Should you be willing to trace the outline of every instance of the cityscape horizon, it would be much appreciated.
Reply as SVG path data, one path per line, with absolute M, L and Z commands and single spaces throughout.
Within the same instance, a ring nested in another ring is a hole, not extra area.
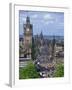
M 19 13 L 19 79 L 41 78 L 60 77 L 64 77 L 64 13 L 60 12 L 52 12 L 36 11 L 26 11 L 20 10 Z

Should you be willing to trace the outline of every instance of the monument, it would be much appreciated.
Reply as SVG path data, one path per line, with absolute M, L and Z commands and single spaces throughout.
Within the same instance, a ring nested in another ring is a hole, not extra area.
M 30 19 L 27 15 L 26 22 L 26 24 L 24 24 L 24 49 L 25 53 L 24 51 L 24 57 L 27 58 L 31 58 L 31 55 L 32 51 L 31 53 L 32 42 L 32 38 L 33 32 L 32 31 L 33 27 L 31 23 L 30 25 Z

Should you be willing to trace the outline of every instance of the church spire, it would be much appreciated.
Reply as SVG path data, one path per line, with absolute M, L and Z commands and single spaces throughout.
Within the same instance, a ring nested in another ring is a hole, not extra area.
M 40 37 L 42 40 L 43 38 L 43 34 L 41 30 Z

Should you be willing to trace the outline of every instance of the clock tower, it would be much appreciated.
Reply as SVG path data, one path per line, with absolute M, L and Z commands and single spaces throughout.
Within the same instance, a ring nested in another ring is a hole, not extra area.
M 24 24 L 24 52 L 25 50 L 24 57 L 27 58 L 31 58 L 31 52 L 32 40 L 32 34 L 33 36 L 32 29 L 32 24 L 30 24 L 30 18 L 27 16 L 26 20 L 26 24 Z

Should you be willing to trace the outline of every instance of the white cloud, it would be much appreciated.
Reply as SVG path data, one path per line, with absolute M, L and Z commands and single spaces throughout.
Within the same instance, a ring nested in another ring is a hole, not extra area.
M 26 18 L 22 18 L 22 21 L 25 22 L 26 20 Z
M 55 18 L 55 22 L 58 23 L 58 18 Z
M 46 24 L 47 25 L 51 22 L 48 21 L 44 23 Z
M 49 20 L 54 18 L 49 14 L 45 14 L 44 17 L 45 20 Z
M 37 18 L 38 16 L 39 15 L 35 14 L 30 17 L 32 18 Z
M 55 18 L 54 18 L 49 14 L 45 14 L 44 17 L 44 21 L 46 25 L 51 24 L 53 24 L 55 22 Z
M 55 23 L 53 22 L 55 21 L 46 21 L 45 23 L 46 25 L 51 24 Z
M 24 14 L 20 14 L 20 18 L 26 17 L 26 15 Z
M 51 24 L 55 23 L 53 22 L 55 21 L 50 21 Z
M 64 26 L 64 24 L 65 23 L 61 22 L 60 21 L 59 26 Z
M 25 18 L 20 18 L 20 22 L 19 20 L 20 24 L 22 24 L 26 22 L 26 18 L 24 17 Z

